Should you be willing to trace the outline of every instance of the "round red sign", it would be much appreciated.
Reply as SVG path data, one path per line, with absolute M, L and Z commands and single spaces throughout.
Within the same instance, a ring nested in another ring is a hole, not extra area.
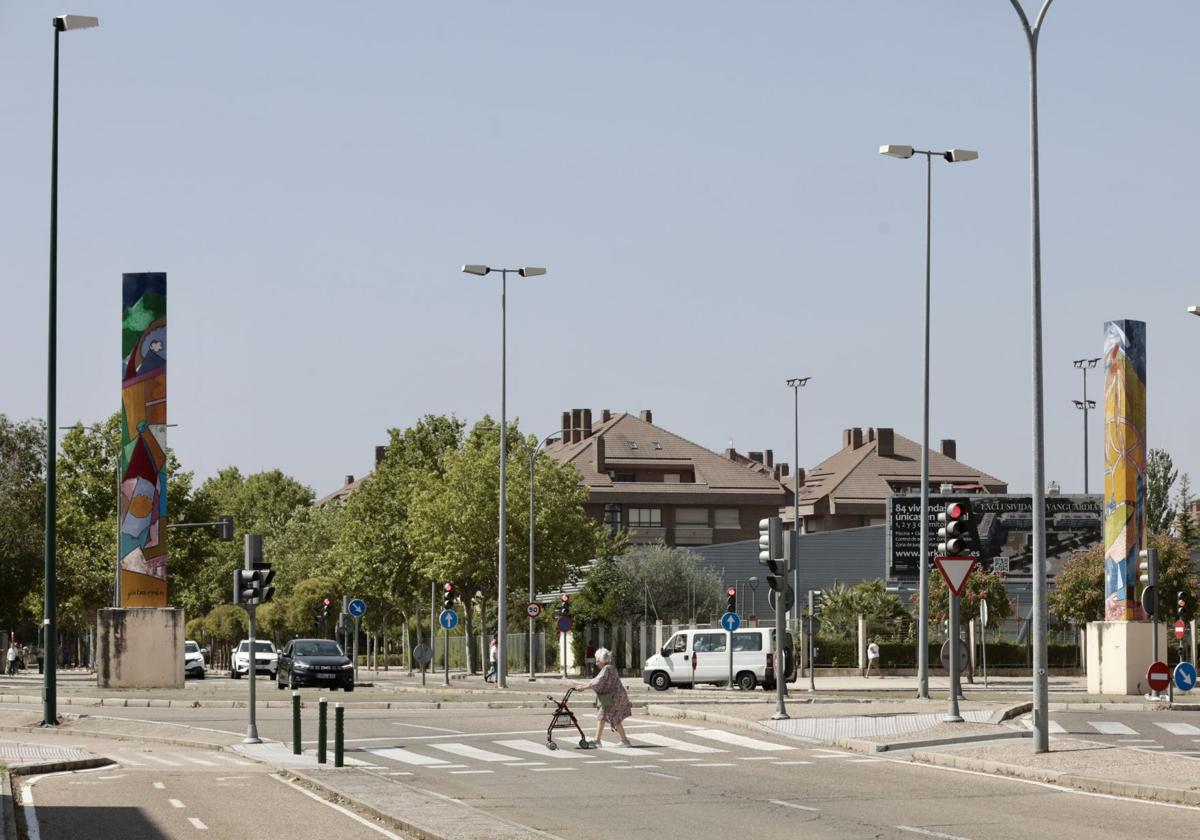
M 1184 620 L 1177 620 L 1174 626 L 1174 632 L 1176 640 L 1181 640 L 1184 638 L 1186 631 L 1186 626 Z
M 1160 692 L 1166 689 L 1170 682 L 1170 671 L 1167 665 L 1160 661 L 1152 663 L 1147 672 L 1147 681 L 1152 691 Z

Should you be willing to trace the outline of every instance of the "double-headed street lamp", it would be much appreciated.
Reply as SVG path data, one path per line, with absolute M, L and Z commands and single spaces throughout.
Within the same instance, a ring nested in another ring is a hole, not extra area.
M 932 160 L 935 155 L 951 163 L 977 160 L 977 151 L 962 149 L 952 149 L 942 152 L 915 149 L 906 145 L 885 145 L 880 147 L 880 154 L 900 159 L 908 159 L 916 155 L 923 155 L 927 161 L 926 197 L 924 315 L 923 386 L 923 426 L 921 456 L 921 472 L 919 593 L 918 642 L 917 652 L 918 668 L 918 698 L 929 699 L 928 651 L 928 587 L 929 473 L 930 339 L 931 253 L 931 208 Z
M 506 467 L 507 445 L 506 406 L 506 296 L 507 274 L 514 273 L 527 277 L 545 275 L 545 267 L 523 267 L 518 269 L 494 268 L 484 265 L 469 264 L 462 266 L 461 272 L 481 276 L 497 271 L 502 274 L 501 295 L 502 344 L 501 369 L 500 468 L 499 509 L 498 609 L 497 614 L 497 686 L 507 688 L 506 669 L 506 616 L 507 574 L 506 551 Z
M 49 291 L 47 379 L 46 458 L 44 571 L 44 619 L 42 631 L 43 655 L 43 726 L 53 726 L 57 724 L 56 701 L 56 664 L 57 656 L 56 591 L 55 586 L 56 568 L 56 375 L 57 291 L 57 215 L 59 76 L 59 37 L 61 32 L 99 26 L 98 18 L 78 15 L 61 15 L 53 18 L 54 39 L 53 62 L 49 276 Z
M 1087 371 L 1095 368 L 1102 357 L 1073 360 L 1073 366 L 1081 370 L 1083 377 L 1083 400 L 1073 400 L 1075 407 L 1083 411 L 1084 474 L 1084 495 L 1088 494 L 1089 490 L 1088 473 L 1088 424 L 1087 419 L 1088 411 L 1096 408 L 1096 401 L 1087 399 L 1086 382 Z

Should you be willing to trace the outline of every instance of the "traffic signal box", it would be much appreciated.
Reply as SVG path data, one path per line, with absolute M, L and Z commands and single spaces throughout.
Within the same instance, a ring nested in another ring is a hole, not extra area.
M 768 568 L 767 582 L 772 591 L 783 592 L 787 585 L 785 576 L 788 569 L 787 555 L 781 518 L 776 516 L 759 520 L 759 562 Z
M 939 527 L 937 552 L 939 556 L 950 557 L 964 556 L 967 552 L 967 534 L 971 516 L 970 502 L 963 500 L 949 502 L 944 510 L 938 514 Z
M 261 562 L 253 562 L 253 569 L 239 569 L 234 571 L 233 603 L 245 606 L 257 605 L 267 603 L 273 599 L 275 588 L 271 583 L 275 574 L 269 563 Z
M 1187 604 L 1186 593 L 1183 591 L 1178 591 L 1176 599 L 1177 615 L 1177 619 L 1183 620 L 1187 611 Z
M 570 596 L 565 593 L 561 595 L 561 603 L 557 610 L 558 617 L 570 615 Z
M 444 609 L 448 610 L 452 609 L 454 600 L 454 585 L 448 582 L 444 584 L 443 601 Z
M 729 587 L 727 590 L 727 613 L 737 613 L 736 602 L 736 587 Z
M 1156 549 L 1144 549 L 1139 551 L 1138 564 L 1139 582 L 1143 585 L 1142 600 L 1143 609 L 1151 617 L 1157 616 L 1159 612 L 1157 588 L 1157 576 L 1158 572 L 1157 553 Z M 1150 594 L 1145 594 L 1148 589 Z

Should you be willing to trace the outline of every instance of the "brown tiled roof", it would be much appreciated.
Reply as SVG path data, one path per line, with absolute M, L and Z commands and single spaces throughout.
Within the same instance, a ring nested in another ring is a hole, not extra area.
M 879 439 L 867 439 L 857 448 L 845 447 L 808 471 L 800 491 L 800 508 L 810 508 L 826 497 L 830 500 L 831 512 L 836 512 L 836 505 L 881 504 L 893 493 L 890 482 L 912 483 L 920 480 L 920 444 L 901 435 L 894 434 L 893 455 L 879 455 Z M 929 453 L 929 470 L 931 489 L 936 492 L 939 484 L 970 485 L 990 494 L 1007 492 L 1006 482 L 930 448 Z
M 593 428 L 591 436 L 574 443 L 555 442 L 546 448 L 544 452 L 560 461 L 574 466 L 594 497 L 604 497 L 609 491 L 622 495 L 703 496 L 718 493 L 725 498 L 742 495 L 750 503 L 767 494 L 769 502 L 783 500 L 785 489 L 764 467 L 742 465 L 628 412 L 620 412 Z M 649 467 L 691 469 L 695 477 L 695 483 L 631 482 L 615 482 L 606 472 L 597 472 L 595 464 L 595 446 L 598 439 L 604 439 L 606 468 L 619 471 L 623 468 Z
M 339 505 L 344 504 L 345 500 L 369 478 L 371 474 L 368 475 L 346 484 L 344 484 L 330 493 L 314 501 L 313 506 L 318 508 L 333 504 Z

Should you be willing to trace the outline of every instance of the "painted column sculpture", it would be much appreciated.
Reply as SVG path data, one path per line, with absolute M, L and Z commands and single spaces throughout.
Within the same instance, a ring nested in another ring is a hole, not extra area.
M 1104 441 L 1105 464 L 1104 531 L 1105 555 L 1105 621 L 1130 621 L 1144 617 L 1135 597 L 1138 553 L 1144 544 L 1147 494 L 1146 471 L 1146 324 L 1140 320 L 1106 321 L 1104 350 L 1105 372 L 1105 418 Z
M 166 273 L 132 273 L 123 275 L 122 332 L 122 398 L 119 503 L 119 603 L 121 607 L 165 607 L 167 603 L 166 567 L 167 563 L 166 424 Z

